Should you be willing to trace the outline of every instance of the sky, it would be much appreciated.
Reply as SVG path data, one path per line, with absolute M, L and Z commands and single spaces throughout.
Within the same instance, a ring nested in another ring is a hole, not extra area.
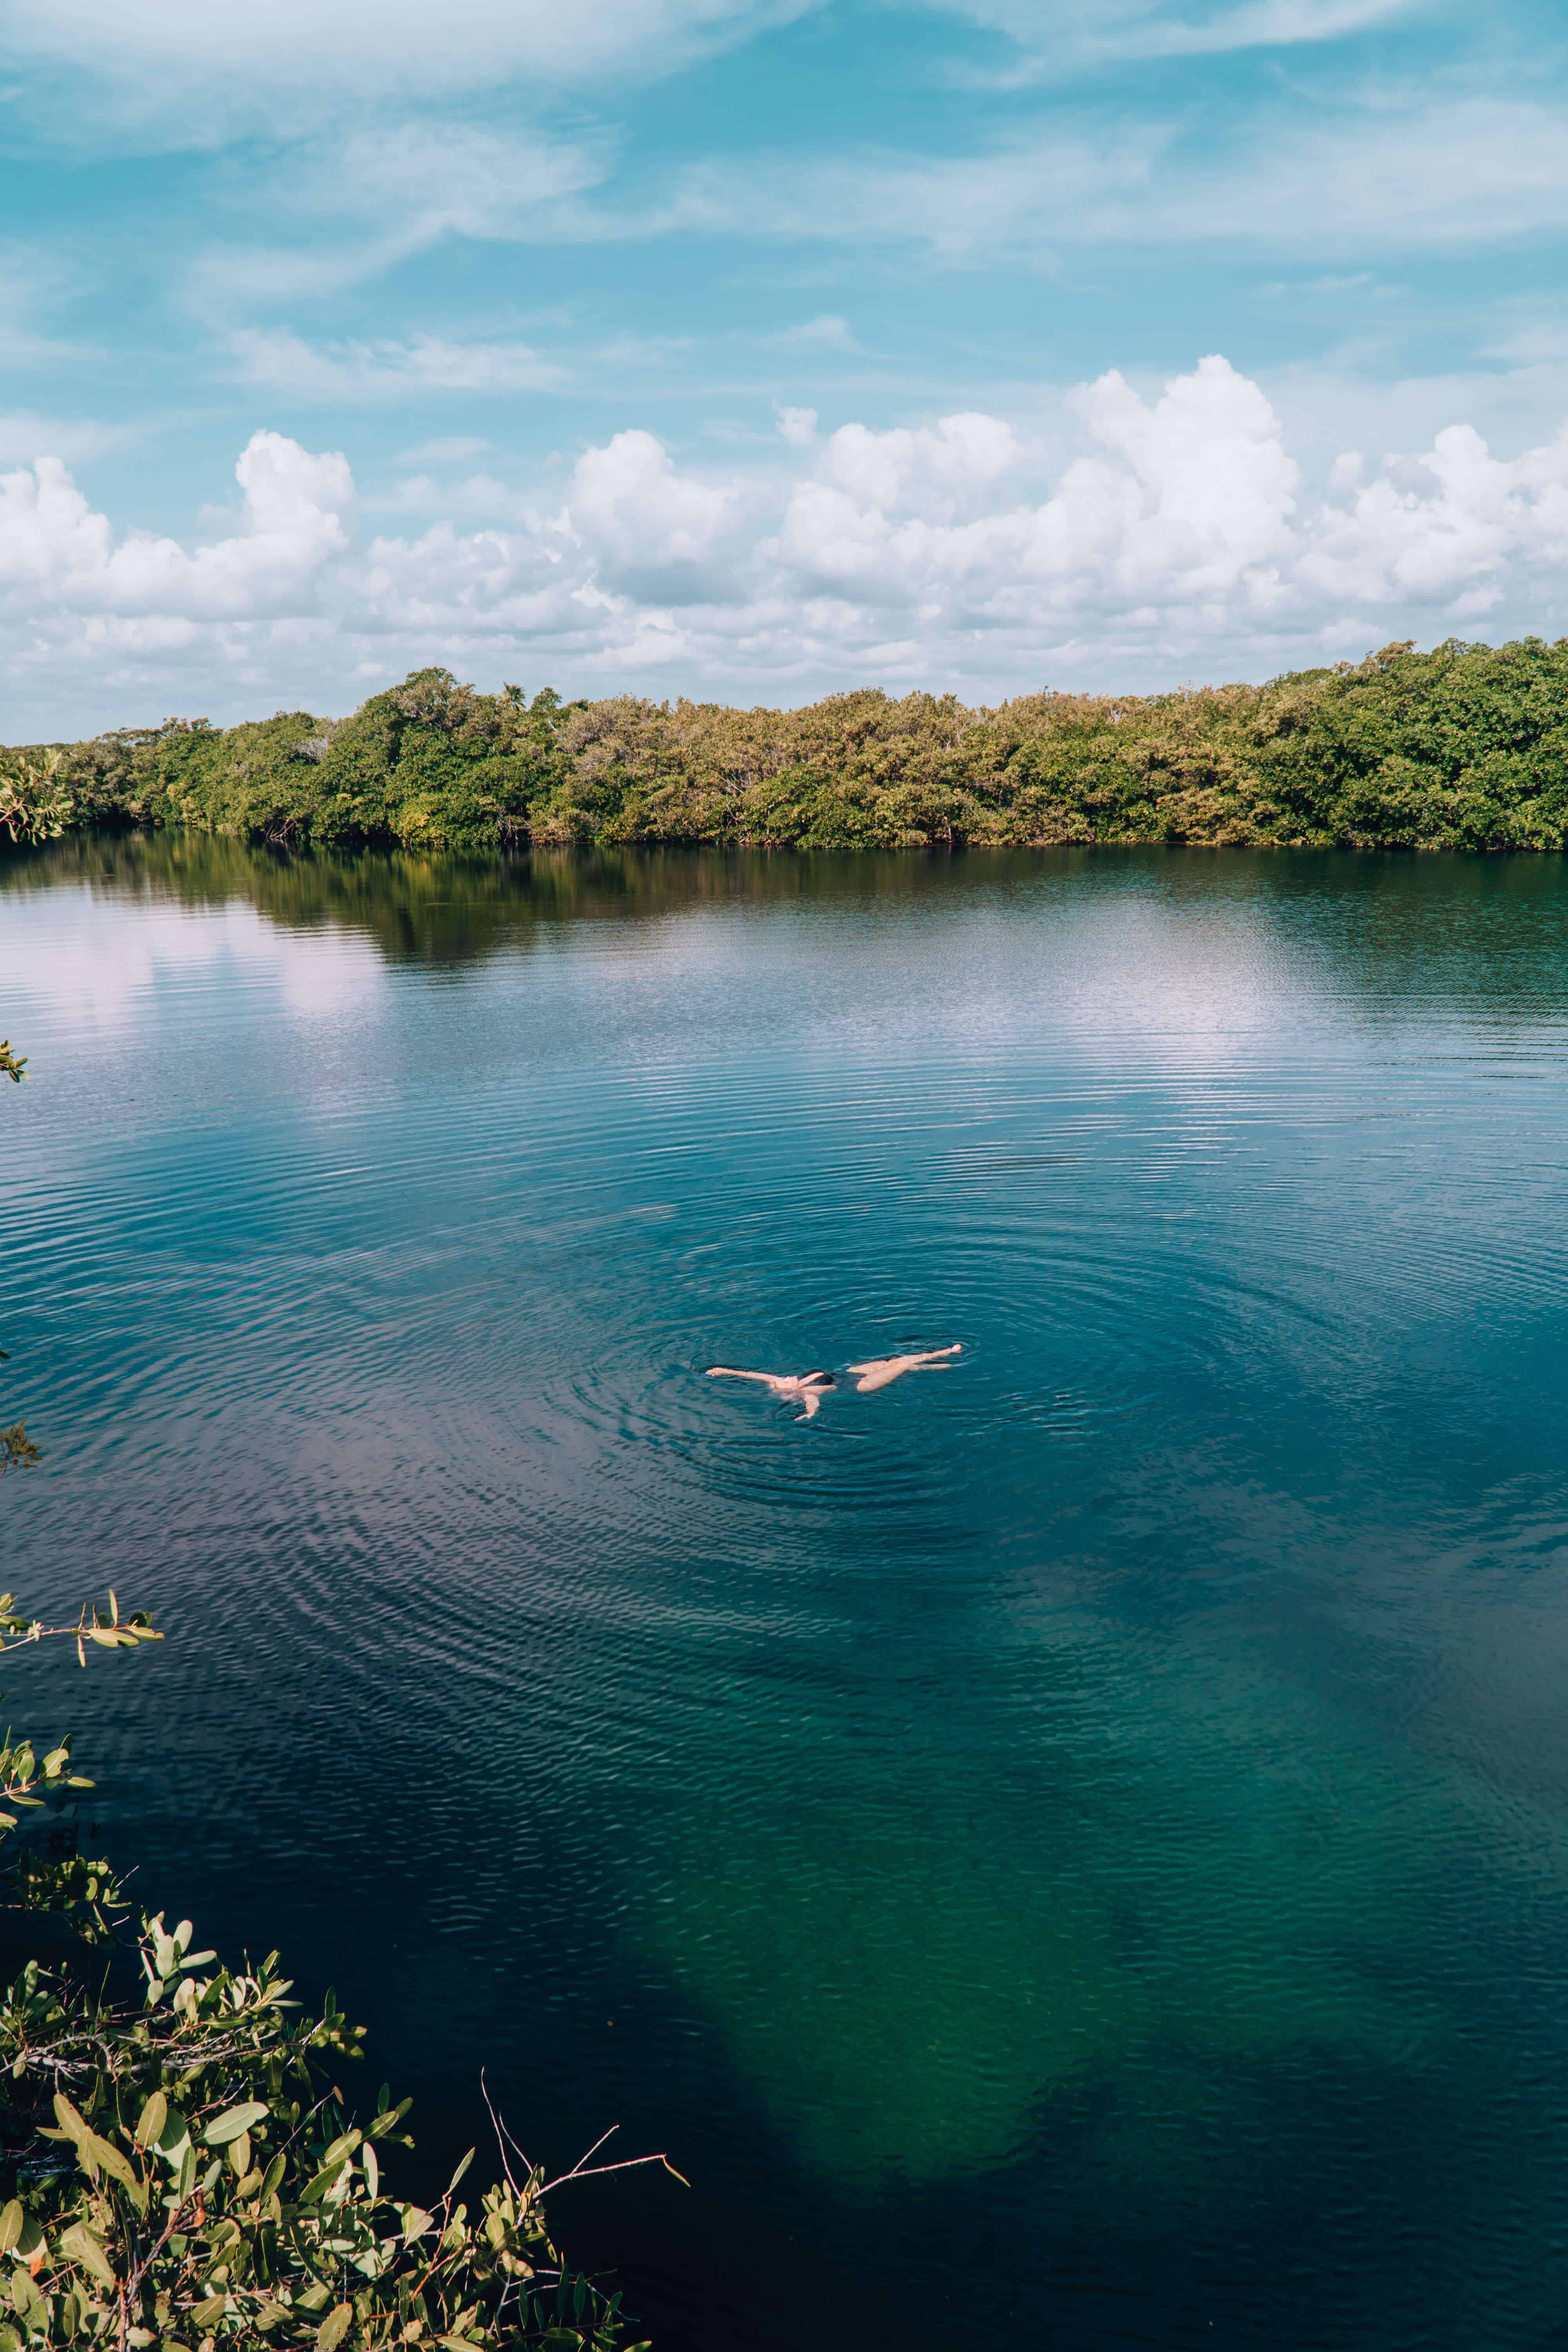
M 293 708 L 335 716 L 430 662 L 485 686 L 787 705 L 867 684 L 994 700 L 1046 688 L 1150 690 L 1354 659 L 1384 643 L 1568 633 L 1568 16 L 1540 0 L 1488 11 L 1432 0 L 0 0 L 0 740 L 44 740 L 184 714 L 226 722 Z

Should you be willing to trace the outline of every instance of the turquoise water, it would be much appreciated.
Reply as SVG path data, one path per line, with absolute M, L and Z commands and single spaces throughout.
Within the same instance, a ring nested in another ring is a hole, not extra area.
M 284 1946 L 365 2021 L 440 2151 L 468 2126 L 481 2062 L 523 2142 L 559 2164 L 615 2123 L 621 2149 L 668 2148 L 692 2189 L 635 2174 L 555 2210 L 578 2249 L 616 2254 L 661 2346 L 1545 2347 L 1568 2341 L 1568 874 L 1560 862 L 1186 852 L 758 861 L 650 856 L 484 866 L 283 864 L 224 844 L 160 840 L 48 851 L 0 867 L 0 1021 L 37 1077 L 1 1100 L 4 1394 L 49 1457 L 4 1494 L 5 1578 L 41 1608 L 111 1580 L 170 1631 L 160 1654 L 95 1673 L 25 1658 L 5 1694 L 100 1769 L 106 1836 L 205 1940 Z M 707 1363 L 799 1369 L 961 1339 L 963 1356 L 866 1398 L 837 1389 L 811 1423 Z

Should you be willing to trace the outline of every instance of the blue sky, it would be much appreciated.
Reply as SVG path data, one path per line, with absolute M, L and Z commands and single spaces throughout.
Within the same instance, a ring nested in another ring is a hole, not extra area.
M 1564 320 L 1568 26 L 1544 5 L 1493 12 L 1373 0 L 979 0 L 963 7 L 605 0 L 586 12 L 526 0 L 274 0 L 265 12 L 190 0 L 0 0 L 5 384 L 0 390 L 0 608 L 7 740 L 199 710 L 223 719 L 289 704 L 340 712 L 416 664 L 437 659 L 482 682 L 783 703 L 866 682 L 993 698 L 1045 685 L 1148 688 L 1352 657 L 1390 638 L 1568 631 L 1568 320 Z

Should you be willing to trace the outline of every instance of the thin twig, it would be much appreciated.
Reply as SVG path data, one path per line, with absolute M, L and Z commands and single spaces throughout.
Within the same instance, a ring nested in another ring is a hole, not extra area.
M 659 2152 L 603 2167 L 577 2168 L 543 2186 L 540 2194 L 546 2194 L 568 2181 L 655 2164 L 660 2165 L 684 2186 L 690 2187 L 689 2183 L 670 2162 L 667 2155 Z
M 507 2153 L 506 2141 L 509 2136 L 504 2133 L 502 2125 L 489 2094 L 484 2069 L 481 2068 L 480 2079 L 481 2092 L 496 2133 L 505 2177 L 514 2195 L 521 2195 L 512 2173 Z M 527 2160 L 518 2149 L 519 2156 L 526 2165 Z

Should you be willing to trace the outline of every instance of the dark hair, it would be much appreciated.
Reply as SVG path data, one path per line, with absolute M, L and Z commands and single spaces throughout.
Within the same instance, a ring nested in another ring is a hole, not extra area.
M 835 1378 L 830 1371 L 819 1370 L 810 1371 L 803 1376 L 803 1382 L 829 1387 L 836 1385 Z

